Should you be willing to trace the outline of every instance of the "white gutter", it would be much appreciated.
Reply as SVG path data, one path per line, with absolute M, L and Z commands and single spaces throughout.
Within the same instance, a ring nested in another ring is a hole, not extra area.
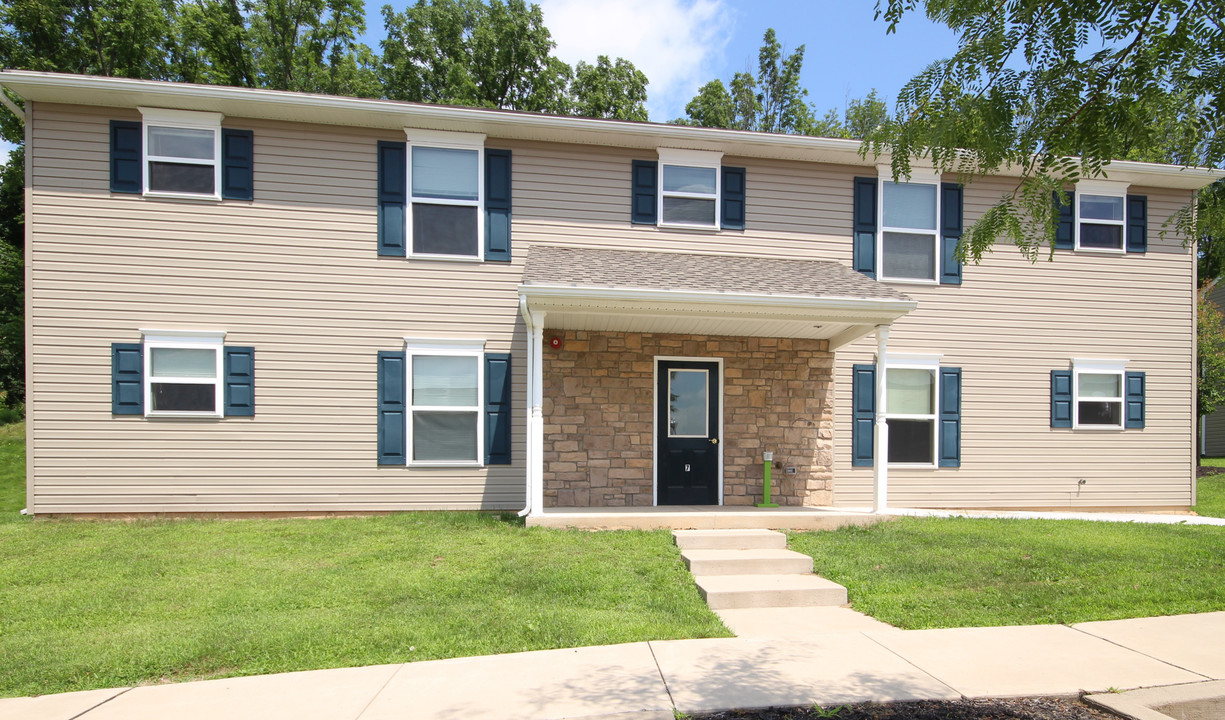
M 18 117 L 24 126 L 26 120 L 25 111 L 8 97 L 2 84 L 0 84 L 0 103 Z

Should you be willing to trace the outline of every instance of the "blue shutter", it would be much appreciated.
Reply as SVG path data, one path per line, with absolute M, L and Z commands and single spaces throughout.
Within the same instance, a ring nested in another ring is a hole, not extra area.
M 858 467 L 869 467 L 873 465 L 874 426 L 875 420 L 875 366 L 870 364 L 858 365 L 853 365 L 852 404 L 853 421 L 852 430 L 852 465 Z
M 1051 375 L 1051 418 L 1050 423 L 1052 428 L 1071 428 L 1073 424 L 1073 404 L 1072 371 L 1068 370 L 1052 370 Z
M 1125 428 L 1134 429 L 1141 429 L 1145 427 L 1145 389 L 1146 381 L 1144 372 L 1126 372 L 1125 377 L 1126 386 L 1125 405 Z
M 224 415 L 228 417 L 233 416 L 254 416 L 254 347 L 224 346 Z
M 941 367 L 939 371 L 940 375 L 939 390 L 940 404 L 939 413 L 939 467 L 960 467 L 961 418 L 960 413 L 961 387 L 961 369 Z
M 241 130 L 222 128 L 222 197 L 226 199 L 245 200 L 253 200 L 253 132 L 249 130 Z
M 744 168 L 722 167 L 721 200 L 721 228 L 726 229 L 732 229 L 741 230 L 745 229 L 746 179 L 746 172 Z
M 484 362 L 485 380 L 485 465 L 506 465 L 511 463 L 511 355 L 507 353 L 486 353 Z
M 963 230 L 963 188 L 959 183 L 943 183 L 941 187 L 942 229 L 942 254 L 940 284 L 962 284 L 962 264 L 957 257 L 957 249 L 961 239 Z
M 1126 200 L 1126 253 L 1145 253 L 1147 249 L 1147 196 L 1139 196 L 1127 195 Z
M 377 409 L 378 413 L 377 432 L 378 465 L 403 465 L 407 463 L 406 436 L 407 411 L 406 404 L 406 352 L 379 351 L 377 374 Z
M 853 224 L 853 268 L 875 280 L 876 274 L 876 263 L 875 252 L 876 248 L 877 188 L 877 178 L 868 178 L 856 177 L 854 181 Z
M 657 224 L 657 185 L 658 163 L 654 161 L 633 160 L 632 165 L 632 223 L 639 224 Z
M 485 153 L 485 261 L 509 262 L 511 258 L 512 164 L 511 151 L 487 149 Z
M 144 415 L 143 346 L 139 343 L 113 343 L 111 347 L 112 361 L 112 415 Z
M 1075 193 L 1071 191 L 1067 192 L 1068 204 L 1061 203 L 1060 191 L 1053 191 L 1053 202 L 1057 219 L 1055 242 L 1055 249 L 1074 249 L 1074 215 Z
M 110 124 L 110 191 L 116 193 L 128 193 L 141 194 L 143 190 L 142 153 L 142 126 L 140 122 L 112 120 Z
M 407 159 L 407 147 L 405 142 L 379 141 L 378 146 L 378 255 L 406 257 Z

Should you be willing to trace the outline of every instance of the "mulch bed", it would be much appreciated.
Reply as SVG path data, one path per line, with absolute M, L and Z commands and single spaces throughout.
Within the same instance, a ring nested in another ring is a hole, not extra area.
M 955 701 L 926 701 L 879 704 L 875 703 L 847 706 L 836 711 L 832 708 L 824 710 L 809 708 L 776 708 L 748 711 L 733 711 L 697 716 L 693 720 L 855 720 L 1118 720 L 1117 716 L 1091 707 L 1076 699 L 1054 698 L 1024 698 L 1020 699 L 966 699 Z
M 1202 477 L 1225 473 L 1225 468 L 1202 465 L 1197 466 L 1197 478 L 1202 478 Z

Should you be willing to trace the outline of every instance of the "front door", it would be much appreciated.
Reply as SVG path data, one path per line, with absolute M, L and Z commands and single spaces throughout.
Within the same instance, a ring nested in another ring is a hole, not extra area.
M 718 505 L 720 465 L 719 441 L 720 385 L 718 363 L 694 361 L 659 361 L 657 390 L 657 467 L 658 505 Z

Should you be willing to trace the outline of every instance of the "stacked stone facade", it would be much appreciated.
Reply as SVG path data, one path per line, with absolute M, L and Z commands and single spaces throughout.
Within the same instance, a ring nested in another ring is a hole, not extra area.
M 543 366 L 544 462 L 544 503 L 550 507 L 653 506 L 653 457 L 655 358 L 660 356 L 723 361 L 723 504 L 746 505 L 761 502 L 763 478 L 762 451 L 773 451 L 776 465 L 772 473 L 773 501 L 783 505 L 829 505 L 832 501 L 833 381 L 834 356 L 825 341 L 800 339 L 546 330 L 545 339 L 560 338 L 562 347 L 555 349 L 546 344 Z

